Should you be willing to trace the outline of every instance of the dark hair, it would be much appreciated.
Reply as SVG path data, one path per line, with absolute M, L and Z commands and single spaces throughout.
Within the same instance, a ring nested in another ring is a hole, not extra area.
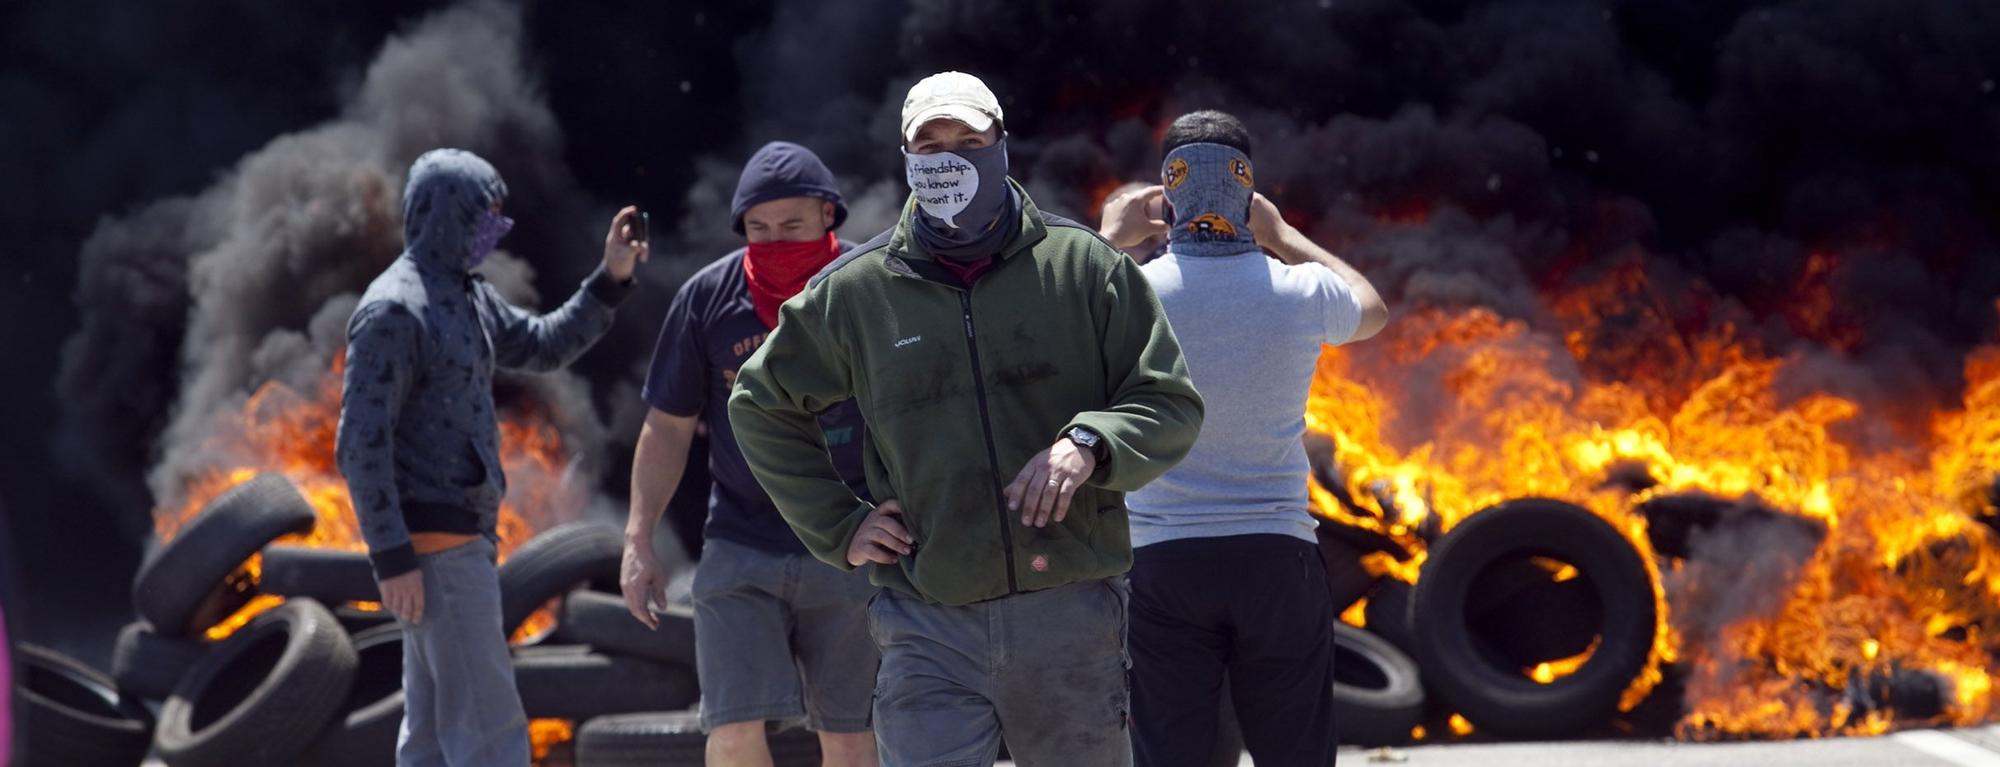
M 1235 148 L 1248 157 L 1252 154 L 1249 132 L 1242 122 L 1233 115 L 1215 110 L 1201 110 L 1182 115 L 1173 122 L 1164 134 L 1162 150 L 1164 154 L 1191 143 L 1215 143 Z

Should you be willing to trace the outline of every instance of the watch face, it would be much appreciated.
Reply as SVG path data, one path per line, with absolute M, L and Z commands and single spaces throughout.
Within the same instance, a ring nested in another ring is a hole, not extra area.
M 1082 446 L 1088 448 L 1095 448 L 1099 441 L 1099 437 L 1093 433 L 1079 428 L 1071 430 L 1068 436 Z

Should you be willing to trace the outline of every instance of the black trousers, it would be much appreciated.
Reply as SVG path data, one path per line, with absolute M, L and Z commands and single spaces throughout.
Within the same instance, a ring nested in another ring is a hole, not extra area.
M 1138 548 L 1130 575 L 1134 750 L 1138 767 L 1206 766 L 1212 752 L 1218 725 L 1218 699 L 1226 675 L 1247 750 L 1258 767 L 1326 767 L 1334 761 L 1335 737 L 1332 704 L 1334 611 L 1316 546 L 1281 534 L 1175 540 Z

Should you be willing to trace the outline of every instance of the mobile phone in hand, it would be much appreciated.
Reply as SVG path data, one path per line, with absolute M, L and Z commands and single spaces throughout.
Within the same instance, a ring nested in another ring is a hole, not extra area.
M 646 211 L 640 210 L 633 215 L 629 222 L 631 229 L 631 241 L 637 243 L 649 243 L 650 216 Z

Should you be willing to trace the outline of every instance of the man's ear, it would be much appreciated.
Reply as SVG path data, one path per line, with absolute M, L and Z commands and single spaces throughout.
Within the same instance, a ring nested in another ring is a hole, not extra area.
M 822 201 L 822 221 L 825 229 L 829 230 L 833 229 L 836 216 L 835 204 L 830 201 Z

